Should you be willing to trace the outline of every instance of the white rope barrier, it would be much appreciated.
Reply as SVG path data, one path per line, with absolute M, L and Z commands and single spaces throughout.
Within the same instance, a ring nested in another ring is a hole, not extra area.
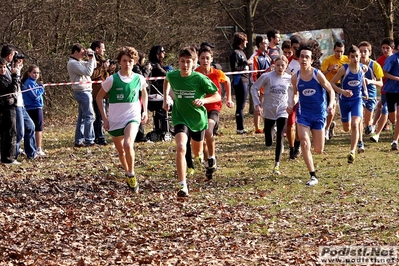
M 72 82 L 62 82 L 52 83 L 40 84 L 40 86 L 30 88 L 20 92 L 23 93 L 34 90 L 34 89 L 42 87 L 59 86 L 77 85 L 90 84 L 96 84 L 104 82 L 100 80 L 95 80 L 97 81 L 92 81 Z M 225 72 L 225 76 L 226 75 L 245 74 L 250 73 L 264 72 L 267 70 L 248 70 L 244 71 L 230 72 Z M 158 80 L 162 80 L 165 79 L 165 76 L 160 76 L 158 77 L 150 77 L 145 79 L 147 80 L 154 81 Z M 0 97 L 4 97 L 15 94 L 20 94 L 18 93 L 8 93 L 10 94 L 5 94 L 0 96 Z

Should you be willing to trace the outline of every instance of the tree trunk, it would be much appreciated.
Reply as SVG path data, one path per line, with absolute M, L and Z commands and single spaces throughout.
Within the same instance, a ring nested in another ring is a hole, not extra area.
M 384 32 L 385 36 L 390 37 L 388 38 L 394 39 L 394 20 L 395 22 L 394 13 L 394 1 L 396 0 L 376 0 L 377 4 L 379 7 L 383 18 L 384 28 Z
M 254 39 L 253 35 L 254 29 L 252 18 L 254 18 L 252 16 L 253 10 L 252 9 L 254 0 L 249 0 L 245 1 L 246 6 L 245 7 L 245 14 L 246 28 L 246 32 L 248 40 L 247 49 L 247 58 L 251 58 L 250 57 L 254 52 Z M 251 94 L 249 92 L 249 113 L 252 114 L 254 113 L 254 107 Z M 251 89 L 251 85 L 249 85 L 249 90 Z

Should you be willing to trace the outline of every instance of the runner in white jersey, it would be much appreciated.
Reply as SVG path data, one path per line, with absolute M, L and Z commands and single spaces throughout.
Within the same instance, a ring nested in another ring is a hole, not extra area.
M 138 52 L 132 47 L 122 47 L 117 56 L 117 60 L 121 67 L 119 72 L 107 78 L 102 84 L 102 88 L 96 98 L 104 124 L 104 128 L 111 135 L 119 156 L 120 161 L 126 173 L 128 186 L 136 193 L 138 193 L 139 186 L 134 170 L 134 159 L 135 155 L 133 146 L 138 130 L 140 122 L 146 123 L 148 117 L 147 108 L 148 99 L 146 90 L 147 84 L 143 76 L 137 74 L 132 71 L 134 65 L 138 59 Z M 103 107 L 103 99 L 109 94 L 109 110 L 107 117 Z M 141 112 L 141 104 L 143 107 L 143 112 Z M 141 103 L 139 95 L 141 92 Z

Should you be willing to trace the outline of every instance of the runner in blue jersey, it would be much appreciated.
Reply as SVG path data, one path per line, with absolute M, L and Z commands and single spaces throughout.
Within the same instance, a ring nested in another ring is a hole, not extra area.
M 393 127 L 395 123 L 399 120 L 399 51 L 397 50 L 399 47 L 399 36 L 394 41 L 394 47 L 397 52 L 388 57 L 385 62 L 383 69 L 386 80 L 383 90 L 386 94 L 387 104 L 389 114 L 388 117 L 391 122 Z M 398 150 L 399 130 L 399 126 L 395 126 L 394 131 L 393 141 L 391 144 L 391 150 Z
M 344 132 L 349 132 L 351 129 L 351 147 L 349 155 L 347 157 L 349 163 L 354 163 L 356 146 L 358 143 L 359 135 L 362 130 L 361 124 L 363 115 L 362 92 L 366 101 L 368 97 L 367 87 L 365 79 L 365 73 L 367 70 L 360 62 L 360 55 L 359 48 L 353 44 L 348 50 L 350 63 L 348 64 L 344 64 L 338 71 L 331 81 L 333 87 L 335 92 L 339 93 L 339 103 L 343 128 Z M 358 152 L 364 152 L 364 147 L 363 143 L 359 143 L 358 148 Z M 338 80 L 341 80 L 342 89 L 335 85 Z
M 311 186 L 318 184 L 311 152 L 311 148 L 310 133 L 312 133 L 313 141 L 314 151 L 318 153 L 322 153 L 324 148 L 325 138 L 325 126 L 327 114 L 332 112 L 335 101 L 335 94 L 330 84 L 321 71 L 311 66 L 314 61 L 318 60 L 316 49 L 320 49 L 320 45 L 315 45 L 315 42 L 306 41 L 301 43 L 299 49 L 296 51 L 300 66 L 300 70 L 292 76 L 293 94 L 294 92 L 293 102 L 288 104 L 287 112 L 292 114 L 293 108 L 298 101 L 297 118 L 297 128 L 302 150 L 303 157 L 309 171 L 310 179 L 306 185 Z M 330 98 L 330 103 L 326 102 L 326 90 L 329 94 Z
M 383 87 L 383 78 L 384 74 L 381 66 L 378 62 L 371 59 L 370 56 L 372 52 L 372 45 L 366 41 L 359 42 L 360 61 L 363 65 L 367 66 L 368 70 L 365 74 L 368 94 L 368 100 L 363 99 L 364 115 L 364 131 L 366 135 L 374 134 L 374 129 L 372 125 L 373 121 L 372 117 L 375 109 L 377 105 L 377 87 Z M 359 139 L 362 140 L 362 138 Z

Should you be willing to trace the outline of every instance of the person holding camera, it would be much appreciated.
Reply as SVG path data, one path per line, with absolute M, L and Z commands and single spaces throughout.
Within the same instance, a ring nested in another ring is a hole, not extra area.
M 150 50 L 148 58 L 152 68 L 151 71 L 151 77 L 162 77 L 166 76 L 167 72 L 164 67 L 164 60 L 166 52 L 165 51 L 164 47 L 160 45 L 154 45 Z M 163 89 L 163 78 L 158 79 L 153 81 L 149 90 L 149 94 L 158 94 L 162 93 Z
M 7 68 L 7 62 L 4 58 L 0 58 L 0 106 L 1 128 L 0 132 L 1 136 L 1 162 L 5 164 L 17 165 L 21 163 L 15 160 L 16 142 L 16 99 L 17 101 L 16 93 L 18 89 L 20 81 L 17 76 L 17 69 L 11 69 L 11 73 L 12 81 L 6 76 Z
M 146 79 L 151 75 L 152 67 L 150 63 L 146 61 L 146 54 L 142 51 L 138 51 L 138 62 L 134 65 L 132 70 L 133 72 L 141 75 Z M 136 136 L 136 142 L 146 142 L 147 140 L 145 133 L 144 126 L 142 122 L 141 122 L 139 126 L 139 128 L 138 132 Z M 140 102 L 141 100 L 141 91 L 140 93 Z M 143 107 L 142 110 L 143 112 Z
M 92 43 L 90 47 L 95 53 L 95 57 L 97 66 L 94 70 L 90 78 L 94 81 L 103 81 L 111 74 L 115 71 L 116 67 L 116 61 L 105 59 L 105 45 L 103 41 L 97 40 Z M 95 116 L 94 125 L 95 143 L 101 145 L 107 145 L 106 137 L 105 132 L 103 128 L 103 121 L 98 106 L 96 102 L 96 98 L 98 93 L 101 89 L 101 83 L 93 83 L 92 87 L 93 109 L 94 107 Z M 103 106 L 106 106 L 106 99 L 103 99 L 104 102 Z
M 15 154 L 15 159 L 17 159 L 20 152 L 20 147 L 22 139 L 24 139 L 24 145 L 25 153 L 28 159 L 33 159 L 37 157 L 36 146 L 35 131 L 35 127 L 34 123 L 27 112 L 24 106 L 24 102 L 22 96 L 20 83 L 19 83 L 17 92 L 16 111 L 16 127 L 17 133 L 16 140 L 17 142 Z M 1 52 L 1 58 L 3 58 L 8 62 L 6 71 L 5 75 L 11 83 L 12 79 L 11 70 L 15 69 L 19 81 L 20 79 L 20 72 L 23 66 L 24 55 L 18 53 L 14 46 L 6 44 L 7 45 L 3 45 Z
M 78 115 L 75 133 L 75 147 L 83 147 L 95 145 L 95 138 L 93 124 L 95 117 L 93 108 L 92 87 L 91 77 L 96 67 L 96 60 L 94 55 L 94 51 L 90 48 L 86 50 L 81 44 L 77 43 L 72 46 L 72 52 L 68 61 L 67 68 L 70 79 L 73 83 L 72 87 L 74 91 L 74 97 L 78 103 Z M 87 56 L 87 61 L 83 60 Z

